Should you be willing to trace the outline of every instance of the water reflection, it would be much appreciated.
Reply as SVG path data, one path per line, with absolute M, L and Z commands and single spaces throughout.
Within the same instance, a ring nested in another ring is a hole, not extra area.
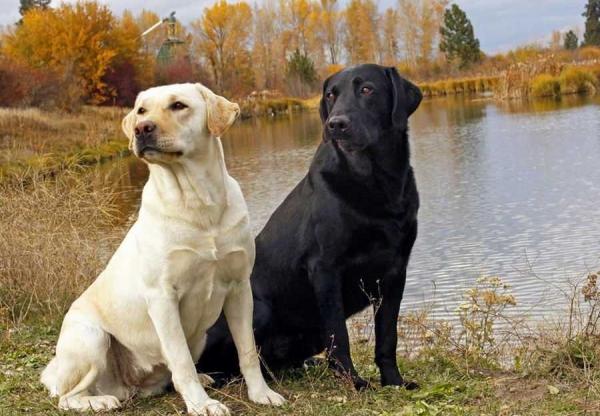
M 500 275 L 513 284 L 519 303 L 518 309 L 541 317 L 563 304 L 557 285 L 600 265 L 600 219 L 597 206 L 600 199 L 600 98 L 567 97 L 560 100 L 549 100 L 526 103 L 515 101 L 500 103 L 488 100 L 472 101 L 441 99 L 425 101 L 411 121 L 412 158 L 421 195 L 420 229 L 410 265 L 404 308 L 419 307 L 436 299 L 436 312 L 441 315 L 452 312 L 464 289 L 480 275 Z M 259 231 L 274 209 L 305 174 L 320 138 L 321 125 L 317 113 L 308 113 L 273 120 L 263 119 L 237 124 L 223 139 L 228 169 L 240 182 L 247 199 L 255 232 Z M 135 209 L 141 185 L 147 173 L 142 163 L 128 159 L 101 168 L 115 171 L 123 192 L 121 199 L 125 218 Z

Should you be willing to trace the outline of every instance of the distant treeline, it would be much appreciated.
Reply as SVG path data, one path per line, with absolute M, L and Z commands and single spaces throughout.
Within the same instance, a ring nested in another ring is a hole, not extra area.
M 114 15 L 108 7 L 95 1 L 84 1 L 52 7 L 47 0 L 21 0 L 22 21 L 4 30 L 0 39 L 0 106 L 54 106 L 66 109 L 75 108 L 81 103 L 111 105 L 130 105 L 138 91 L 156 84 L 189 81 L 200 81 L 218 92 L 234 98 L 246 97 L 253 91 L 269 91 L 274 95 L 306 97 L 317 94 L 322 79 L 346 65 L 368 62 L 397 66 L 405 76 L 428 85 L 430 95 L 440 94 L 440 84 L 431 84 L 433 80 L 459 78 L 483 78 L 481 82 L 462 88 L 446 83 L 454 91 L 481 90 L 492 84 L 491 80 L 515 64 L 539 59 L 552 53 L 566 62 L 600 58 L 600 52 L 591 46 L 581 51 L 576 33 L 555 34 L 550 45 L 524 47 L 505 54 L 486 56 L 481 52 L 470 21 L 464 12 L 446 0 L 397 0 L 396 6 L 380 12 L 375 0 L 352 0 L 342 6 L 335 0 L 267 0 L 253 6 L 244 1 L 234 3 L 220 0 L 198 13 L 200 17 L 187 26 L 176 23 L 175 37 L 182 43 L 173 42 L 162 62 L 157 56 L 167 36 L 166 25 L 142 37 L 143 32 L 164 17 L 146 9 L 136 14 L 127 11 L 120 17 Z M 595 39 L 586 35 L 588 46 Z M 593 7 L 598 0 L 588 0 Z

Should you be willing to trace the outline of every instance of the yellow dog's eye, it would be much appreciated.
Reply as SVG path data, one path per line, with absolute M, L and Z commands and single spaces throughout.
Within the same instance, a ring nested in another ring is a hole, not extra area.
M 171 109 L 176 111 L 178 110 L 182 110 L 188 107 L 188 106 L 183 103 L 179 101 L 177 101 L 170 105 L 170 107 Z
M 137 112 L 137 114 L 141 115 L 145 113 L 146 111 L 146 109 L 142 107 L 140 107 Z

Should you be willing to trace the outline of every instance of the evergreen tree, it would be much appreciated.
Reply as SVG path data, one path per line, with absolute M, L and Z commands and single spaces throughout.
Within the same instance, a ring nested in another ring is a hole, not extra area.
M 591 45 L 600 46 L 600 0 L 588 0 L 588 3 L 585 7 L 585 11 L 583 15 L 586 19 L 585 25 L 584 44 L 587 45 Z
M 458 5 L 454 4 L 449 8 L 445 12 L 443 25 L 440 30 L 441 35 L 440 50 L 446 54 L 448 61 L 453 61 L 458 60 L 460 68 L 464 68 L 480 60 L 481 55 L 479 39 L 475 38 L 472 24 L 464 11 Z
M 569 50 L 574 50 L 578 48 L 579 42 L 577 35 L 571 30 L 565 34 L 564 37 L 564 49 Z
M 305 96 L 308 91 L 306 87 L 311 88 L 317 80 L 318 76 L 313 63 L 311 59 L 296 49 L 289 59 L 287 65 L 287 72 L 288 82 L 290 83 L 290 87 L 293 91 L 292 92 L 300 96 Z
M 19 11 L 22 17 L 23 16 L 24 16 L 27 11 L 31 9 L 37 8 L 46 9 L 48 8 L 51 0 L 20 0 L 20 6 Z

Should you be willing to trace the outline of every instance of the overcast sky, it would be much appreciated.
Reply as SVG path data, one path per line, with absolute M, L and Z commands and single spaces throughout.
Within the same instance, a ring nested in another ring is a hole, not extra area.
M 474 25 L 476 33 L 481 42 L 482 49 L 488 53 L 505 51 L 515 46 L 549 38 L 551 31 L 583 26 L 582 14 L 586 0 L 455 0 L 467 13 Z M 109 5 L 116 13 L 121 13 L 125 7 L 135 12 L 144 8 L 155 11 L 162 15 L 166 15 L 172 10 L 176 10 L 178 18 L 186 23 L 200 16 L 204 7 L 214 0 L 127 0 L 99 0 Z M 0 0 L 0 25 L 10 24 L 18 20 L 19 0 Z M 381 9 L 396 4 L 396 0 L 379 0 Z M 53 4 L 59 3 L 53 0 Z

